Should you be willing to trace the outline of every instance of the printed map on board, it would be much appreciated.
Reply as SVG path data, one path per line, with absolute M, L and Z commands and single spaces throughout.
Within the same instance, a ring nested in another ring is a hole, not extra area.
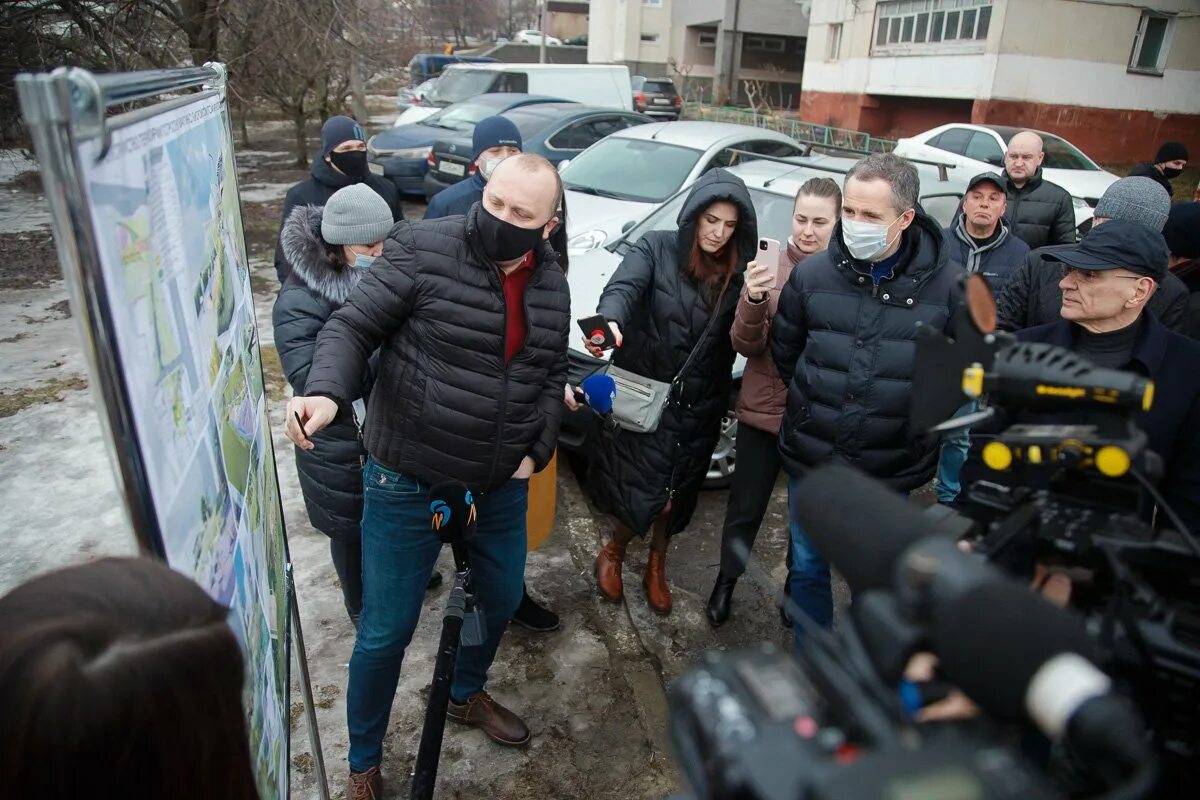
M 152 494 L 170 565 L 192 577 L 232 610 L 230 621 L 245 651 L 248 681 L 246 703 L 262 798 L 285 798 L 288 792 L 288 666 L 285 544 L 235 177 L 223 99 L 209 97 L 114 131 L 109 153 L 97 164 L 98 142 L 86 140 L 79 148 L 122 367 L 135 419 L 139 448 L 148 470 Z

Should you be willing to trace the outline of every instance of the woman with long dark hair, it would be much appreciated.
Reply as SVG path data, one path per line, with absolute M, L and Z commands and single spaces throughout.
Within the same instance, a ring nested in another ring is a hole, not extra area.
M 649 231 L 631 248 L 603 291 L 597 311 L 609 321 L 619 345 L 612 358 L 613 365 L 643 377 L 676 385 L 655 431 L 643 434 L 627 430 L 601 441 L 591 467 L 589 486 L 598 505 L 617 520 L 613 536 L 596 557 L 596 575 L 601 594 L 617 603 L 623 598 L 622 566 L 628 542 L 652 530 L 649 558 L 644 580 L 649 606 L 659 614 L 669 614 L 673 602 L 665 574 L 668 539 L 683 530 L 691 519 L 720 431 L 721 418 L 729 409 L 734 352 L 729 334 L 746 263 L 753 257 L 757 236 L 755 210 L 743 181 L 719 168 L 697 180 L 679 214 L 677 231 Z
M 36 577 L 0 598 L 0 772 L 4 797 L 67 800 L 84 797 L 107 798 L 166 797 L 176 800 L 258 800 L 242 701 L 245 668 L 238 642 L 227 622 L 229 609 L 211 599 L 198 585 L 160 563 L 146 559 L 106 559 Z

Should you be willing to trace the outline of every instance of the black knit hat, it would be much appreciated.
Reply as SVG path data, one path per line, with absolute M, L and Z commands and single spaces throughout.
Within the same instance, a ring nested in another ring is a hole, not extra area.
M 1176 160 L 1188 161 L 1188 152 L 1185 145 L 1180 142 L 1166 142 L 1161 145 L 1154 159 L 1154 163 L 1159 164 Z
M 1184 258 L 1200 258 L 1200 202 L 1183 202 L 1174 204 L 1171 208 L 1167 223 L 1163 230 L 1163 235 L 1173 256 Z

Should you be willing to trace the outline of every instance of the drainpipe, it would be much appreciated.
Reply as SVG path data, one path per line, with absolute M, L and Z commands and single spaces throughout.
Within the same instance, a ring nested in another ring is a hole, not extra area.
M 740 12 L 740 0 L 734 0 L 733 36 L 730 47 L 728 81 L 727 89 L 730 103 L 736 107 L 737 89 L 736 71 L 741 67 L 736 61 L 738 54 L 737 42 Z

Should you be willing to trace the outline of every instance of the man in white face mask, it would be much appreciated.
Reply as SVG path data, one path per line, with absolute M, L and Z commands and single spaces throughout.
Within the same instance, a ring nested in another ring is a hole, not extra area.
M 520 133 L 514 123 L 502 116 L 498 115 L 481 120 L 473 131 L 473 170 L 470 176 L 434 195 L 429 202 L 424 219 L 432 219 L 455 215 L 466 214 L 472 205 L 481 200 L 486 182 L 498 164 L 504 159 L 522 152 L 523 145 Z
M 907 425 L 916 335 L 921 323 L 949 333 L 951 316 L 961 298 L 962 265 L 953 262 L 937 222 L 917 207 L 919 183 L 915 166 L 895 155 L 870 155 L 851 168 L 844 183 L 841 216 L 826 251 L 807 258 L 783 287 L 771 334 L 772 355 L 787 390 L 787 407 L 780 433 L 780 449 L 793 497 L 798 480 L 808 469 L 832 461 L 850 464 L 906 493 L 927 483 L 935 474 L 938 446 L 915 438 Z M 793 512 L 791 525 L 792 563 L 789 577 L 791 598 L 817 622 L 828 627 L 833 619 L 828 564 L 812 547 Z M 796 627 L 796 650 L 803 648 L 802 629 Z

